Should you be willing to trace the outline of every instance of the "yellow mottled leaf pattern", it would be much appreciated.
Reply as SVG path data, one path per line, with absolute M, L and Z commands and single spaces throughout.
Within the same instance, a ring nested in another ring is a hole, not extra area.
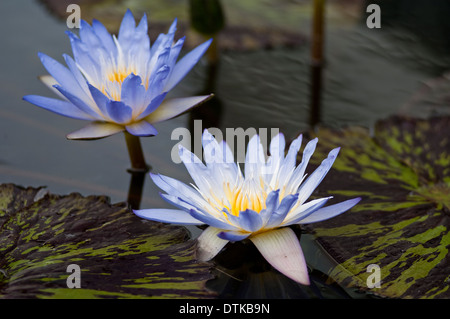
M 332 169 L 320 186 L 317 195 L 336 195 L 337 200 L 361 195 L 364 199 L 351 211 L 330 220 L 311 225 L 310 229 L 316 234 L 318 241 L 339 264 L 330 275 L 342 284 L 370 291 L 380 296 L 396 298 L 450 298 L 448 275 L 450 264 L 450 207 L 449 203 L 450 193 L 450 117 L 442 117 L 423 120 L 399 117 L 393 117 L 377 123 L 373 137 L 367 130 L 351 128 L 344 130 L 321 129 L 317 135 L 320 141 L 318 153 L 324 154 L 333 147 L 342 146 L 341 151 Z M 367 281 L 371 273 L 366 268 L 373 263 L 380 267 L 381 284 L 379 288 L 367 286 Z
M 106 197 L 98 196 L 85 197 L 75 193 L 64 196 L 50 194 L 39 196 L 40 189 L 19 187 L 11 184 L 2 184 L 0 188 L 0 298 L 167 298 L 210 298 L 214 294 L 205 289 L 206 281 L 212 278 L 209 264 L 196 262 L 194 255 L 194 242 L 190 240 L 185 228 L 144 221 L 133 214 L 124 203 L 112 205 Z M 71 273 L 67 273 L 67 268 L 71 263 L 80 266 L 80 278 L 81 288 L 71 289 L 67 287 L 67 279 Z

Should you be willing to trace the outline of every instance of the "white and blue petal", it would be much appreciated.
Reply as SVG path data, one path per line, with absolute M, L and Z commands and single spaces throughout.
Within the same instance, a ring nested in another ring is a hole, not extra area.
M 184 201 L 194 207 L 198 207 L 203 210 L 207 210 L 213 213 L 214 208 L 199 194 L 197 190 L 173 178 L 159 174 L 155 174 L 151 173 L 150 175 L 155 184 L 170 195 L 172 195 Z
M 226 230 L 231 230 L 235 231 L 239 230 L 239 228 L 226 222 L 225 220 L 218 219 L 218 218 L 214 216 L 209 214 L 205 214 L 195 209 L 191 209 L 190 212 L 191 216 L 196 219 L 206 224 L 219 229 Z
M 238 220 L 239 218 L 239 224 L 240 228 L 241 228 L 247 232 L 256 232 L 256 231 L 261 229 L 263 225 L 263 222 L 261 217 L 259 213 L 255 211 L 250 209 L 247 209 L 239 213 Z
M 288 193 L 293 193 L 297 191 L 305 176 L 305 171 L 308 163 L 311 157 L 315 150 L 318 140 L 317 138 L 316 138 L 308 142 L 303 152 L 302 160 L 300 164 L 296 167 L 290 178 L 287 186 L 285 191 Z
M 213 95 L 205 95 L 201 96 L 197 96 L 181 98 L 175 98 L 163 101 L 159 107 L 145 118 L 149 123 L 156 123 L 164 121 L 170 119 L 179 115 L 185 112 L 195 106 L 209 99 Z
M 210 180 L 209 179 L 209 170 L 195 154 L 187 150 L 187 149 L 180 145 L 179 148 L 179 154 L 180 158 L 194 182 L 198 189 L 200 193 L 204 195 L 209 193 L 213 188 Z
M 166 223 L 184 225 L 200 225 L 205 224 L 200 221 L 194 218 L 187 212 L 182 210 L 170 209 L 144 209 L 142 210 L 133 210 L 134 214 L 144 219 Z
M 155 184 L 160 188 L 169 194 L 173 195 L 184 196 L 188 198 L 197 197 L 198 195 L 196 192 L 196 190 L 182 182 L 170 177 L 166 176 L 160 174 L 150 173 L 150 176 Z
M 199 261 L 207 261 L 215 257 L 223 248 L 229 241 L 219 238 L 218 234 L 222 232 L 222 230 L 214 227 L 210 227 L 206 228 L 197 239 L 197 243 L 196 256 Z
M 278 206 L 279 204 L 279 190 L 274 190 L 276 191 L 271 191 L 267 196 L 265 204 L 267 204 L 265 208 L 261 210 L 260 214 L 264 225 L 266 225 L 270 217 Z
M 135 20 L 132 13 L 128 8 L 123 18 L 119 28 L 118 36 L 118 40 L 121 45 L 121 46 L 125 47 L 129 46 L 134 37 L 134 33 L 136 25 Z
M 171 66 L 173 66 L 175 65 L 182 48 L 186 38 L 185 36 L 181 38 L 171 47 L 169 58 L 168 56 L 167 64 Z
M 67 100 L 65 96 L 58 91 L 58 90 L 54 87 L 58 85 L 58 83 L 51 75 L 45 74 L 47 75 L 42 75 L 38 77 L 39 80 L 60 98 L 63 100 Z
M 302 284 L 306 285 L 310 284 L 307 266 L 304 255 L 297 237 L 293 230 L 287 227 L 277 229 L 261 233 L 251 237 L 250 238 L 264 258 L 276 269 L 288 277 Z
M 295 140 L 291 142 L 288 152 L 285 158 L 280 162 L 280 167 L 276 181 L 276 185 L 275 187 L 283 190 L 282 193 L 284 195 L 286 187 L 291 176 L 294 171 L 298 152 L 301 146 L 302 140 L 302 135 L 299 135 Z
M 70 102 L 57 99 L 40 96 L 34 95 L 28 95 L 23 97 L 23 99 L 33 104 L 45 109 L 64 116 L 76 119 L 87 120 L 93 120 L 94 118 L 86 113 L 82 111 Z
M 168 65 L 168 61 L 170 54 L 170 47 L 163 47 L 158 50 L 155 54 L 151 56 L 150 60 L 148 63 L 148 67 L 151 72 L 148 83 L 149 83 L 149 90 L 151 90 L 151 84 L 155 84 L 157 83 L 154 78 L 157 76 L 157 72 L 164 68 L 169 68 L 166 70 L 170 71 L 174 65 Z M 165 81 L 169 74 L 164 74 L 164 81 Z M 165 90 L 160 87 L 157 88 L 167 92 L 170 90 Z
M 134 122 L 125 126 L 126 131 L 133 135 L 138 136 L 143 136 L 141 137 L 148 136 L 156 136 L 158 133 L 157 129 L 151 124 L 144 120 L 139 121 L 141 122 Z
M 307 224 L 312 223 L 323 221 L 334 217 L 350 209 L 358 203 L 361 199 L 360 197 L 348 200 L 336 204 L 321 208 L 316 211 L 312 214 L 307 216 L 304 218 L 297 221 L 297 223 L 303 224 Z
M 161 66 L 156 70 L 157 71 L 152 73 L 148 81 L 149 82 L 148 89 L 145 94 L 145 101 L 148 105 L 148 102 L 152 100 L 163 92 L 165 94 L 167 94 L 167 91 L 163 91 L 163 87 L 166 79 L 170 71 L 170 67 L 165 64 Z M 146 115 L 142 114 L 141 116 L 146 116 L 151 113 L 149 111 Z
M 101 68 L 95 58 L 91 57 L 89 49 L 86 44 L 81 41 L 75 34 L 67 30 L 66 33 L 69 37 L 72 48 L 74 59 L 78 67 L 88 82 L 93 83 L 101 83 L 102 79 L 101 72 Z
M 80 87 L 86 94 L 89 98 L 89 94 L 88 83 L 85 78 L 82 74 L 73 58 L 66 54 L 63 54 L 63 56 L 67 65 L 68 66 L 70 71 L 73 75 L 75 79 Z
M 281 202 L 277 208 L 273 211 L 265 225 L 265 228 L 271 228 L 279 226 L 284 220 L 286 216 L 290 211 L 293 206 L 294 206 L 298 199 L 298 194 L 292 194 L 283 198 Z
M 81 19 L 80 28 L 80 33 L 79 31 L 80 38 L 82 42 L 86 43 L 86 44 L 94 54 L 96 56 L 101 55 L 105 57 L 109 55 L 107 52 L 100 39 L 94 31 L 92 27 L 85 21 Z
M 197 205 L 194 204 L 196 203 L 186 201 L 181 198 L 183 197 L 179 197 L 172 195 L 160 193 L 161 198 L 162 198 L 167 202 L 182 210 L 183 210 L 189 213 L 191 209 L 196 209 Z
M 279 171 L 281 166 L 280 165 L 284 158 L 285 146 L 285 139 L 284 134 L 280 133 L 273 137 L 270 143 L 269 149 L 270 155 L 267 160 L 264 166 L 264 170 L 263 177 L 267 184 L 271 186 L 274 190 L 276 187 L 276 183 Z
M 210 45 L 213 39 L 211 39 L 201 44 L 185 55 L 182 59 L 177 62 L 175 66 L 172 70 L 168 81 L 165 86 L 164 91 L 169 91 L 179 83 L 194 66 L 200 59 L 204 54 Z
M 102 122 L 93 122 L 78 130 L 67 135 L 67 139 L 78 139 L 82 140 L 97 139 L 112 135 L 121 132 L 125 129 L 123 126 L 114 123 Z
M 257 178 L 261 175 L 261 171 L 264 166 L 265 162 L 264 150 L 258 135 L 254 135 L 250 140 L 247 147 L 245 162 L 245 168 L 244 173 L 246 178 L 249 179 L 253 178 Z
M 125 124 L 129 123 L 132 117 L 132 111 L 133 111 L 131 107 L 120 101 L 116 101 L 110 100 L 106 105 L 106 112 L 109 117 L 112 121 L 112 122 L 120 124 Z
M 102 23 L 95 19 L 93 19 L 92 22 L 92 26 L 93 30 L 100 40 L 105 48 L 107 49 L 107 51 L 113 53 L 111 54 L 116 54 L 116 47 L 115 45 L 112 37 L 106 28 Z
M 55 80 L 58 84 L 61 87 L 72 96 L 76 96 L 85 103 L 90 99 L 83 88 L 82 88 L 72 72 L 61 64 L 52 58 L 43 53 L 38 53 L 40 59 L 42 63 L 49 73 Z
M 299 196 L 299 202 L 304 203 L 320 183 L 328 172 L 332 166 L 339 152 L 340 148 L 338 147 L 329 152 L 328 157 L 322 161 L 321 165 L 308 177 L 304 183 L 302 183 L 298 191 L 300 195 Z
M 71 93 L 60 85 L 54 85 L 55 89 L 56 89 L 68 100 L 77 107 L 83 112 L 89 115 L 93 118 L 96 119 L 101 120 L 102 118 L 100 114 L 96 112 L 97 106 L 92 104 L 94 104 L 93 100 L 92 102 L 87 102 L 78 96 Z
M 317 211 L 325 205 L 328 200 L 332 198 L 332 196 L 328 197 L 322 198 L 312 200 L 295 208 L 290 211 L 288 215 L 282 223 L 283 226 L 286 226 L 298 223 Z
M 234 158 L 232 152 L 226 143 L 223 140 L 222 143 L 218 143 L 214 136 L 205 129 L 202 136 L 203 156 L 210 173 L 217 183 L 221 184 L 228 183 L 235 183 L 238 177 L 239 171 L 237 166 L 234 162 Z
M 221 231 L 217 236 L 222 239 L 227 241 L 234 242 L 240 241 L 249 237 L 251 234 L 250 232 L 232 231 Z
M 95 87 L 90 84 L 88 84 L 88 88 L 93 99 L 101 113 L 101 114 L 105 115 L 105 119 L 106 118 L 107 110 L 107 106 L 110 101 L 110 99 L 102 92 Z
M 137 116 L 136 111 L 141 109 L 144 105 L 145 92 L 146 92 L 145 88 L 142 84 L 142 78 L 132 73 L 125 78 L 122 84 L 121 89 L 121 101 L 132 108 L 133 112 L 133 115 Z
M 161 94 L 152 99 L 151 101 L 140 115 L 136 117 L 136 120 L 140 120 L 145 118 L 150 114 L 156 110 L 161 104 L 164 100 L 167 94 L 167 92 L 165 92 Z M 146 120 L 149 121 L 149 119 Z

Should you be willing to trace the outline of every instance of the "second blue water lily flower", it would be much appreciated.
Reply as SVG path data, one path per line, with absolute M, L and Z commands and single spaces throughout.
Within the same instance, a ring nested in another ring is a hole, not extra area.
M 189 225 L 209 225 L 198 238 L 198 248 L 197 253 L 199 260 L 210 260 L 229 242 L 239 241 L 247 238 L 251 240 L 270 264 L 288 277 L 302 284 L 309 284 L 309 278 L 305 260 L 297 236 L 289 225 L 314 223 L 334 217 L 350 209 L 359 202 L 360 197 L 324 207 L 330 197 L 307 200 L 323 179 L 335 161 L 339 148 L 334 149 L 315 171 L 305 180 L 305 169 L 317 145 L 317 139 L 313 139 L 305 147 L 301 164 L 296 165 L 297 154 L 301 146 L 302 135 L 292 142 L 285 157 L 285 140 L 282 134 L 275 136 L 270 143 L 270 157 L 266 158 L 257 134 L 250 141 L 247 148 L 244 175 L 233 159 L 233 154 L 226 143 L 219 144 L 206 129 L 203 136 L 203 151 L 206 164 L 185 148 L 180 147 L 180 156 L 196 185 L 191 187 L 170 177 L 156 174 L 151 175 L 156 185 L 166 192 L 162 197 L 179 209 L 152 209 L 134 210 L 135 214 L 145 219 L 169 223 Z
M 109 34 L 105 27 L 95 19 L 90 26 L 85 20 L 81 22 L 79 36 L 68 32 L 73 52 L 73 58 L 68 55 L 63 55 L 68 68 L 43 53 L 39 53 L 39 57 L 50 75 L 42 76 L 41 80 L 62 99 L 58 99 L 34 95 L 24 96 L 25 100 L 50 111 L 72 118 L 91 121 L 89 125 L 75 132 L 68 134 L 68 139 L 87 139 L 100 138 L 124 131 L 136 136 L 154 136 L 158 132 L 152 124 L 166 120 L 176 116 L 207 99 L 210 96 L 196 96 L 181 98 L 165 99 L 168 92 L 177 85 L 199 60 L 208 48 L 211 40 L 205 42 L 188 53 L 177 62 L 184 41 L 184 37 L 174 43 L 174 36 L 176 28 L 176 19 L 172 24 L 167 34 L 161 34 L 151 46 L 147 30 L 147 18 L 144 14 L 137 27 L 132 13 L 128 10 L 124 16 L 117 36 Z

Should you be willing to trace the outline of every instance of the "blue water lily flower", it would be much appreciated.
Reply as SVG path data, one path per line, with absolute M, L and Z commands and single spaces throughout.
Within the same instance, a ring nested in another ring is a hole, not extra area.
M 164 99 L 169 91 L 177 85 L 199 60 L 210 45 L 211 40 L 205 42 L 192 50 L 177 62 L 185 37 L 173 42 L 177 20 L 172 23 L 167 34 L 161 34 L 151 46 L 147 30 L 147 18 L 145 13 L 137 26 L 131 11 L 127 10 L 121 23 L 118 36 L 111 35 L 99 21 L 93 19 L 92 26 L 82 20 L 78 36 L 68 30 L 73 53 L 73 58 L 68 55 L 63 55 L 68 68 L 43 53 L 39 53 L 39 57 L 50 75 L 41 76 L 41 80 L 62 99 L 58 99 L 34 95 L 24 96 L 25 100 L 50 111 L 72 118 L 91 121 L 89 125 L 68 135 L 68 139 L 87 139 L 100 138 L 124 131 L 136 136 L 154 136 L 158 132 L 152 124 L 166 120 L 176 116 L 207 99 L 210 96 L 194 96 L 182 98 Z
M 179 209 L 146 209 L 133 211 L 137 216 L 154 221 L 185 225 L 209 225 L 198 238 L 197 258 L 203 261 L 210 260 L 229 242 L 238 241 L 249 238 L 269 263 L 285 275 L 302 284 L 310 284 L 305 259 L 297 236 L 289 225 L 314 223 L 334 217 L 350 209 L 359 202 L 359 197 L 328 206 L 324 206 L 331 197 L 319 198 L 308 201 L 308 199 L 330 169 L 340 149 L 333 149 L 323 163 L 306 179 L 305 170 L 317 144 L 317 138 L 310 141 L 305 147 L 301 163 L 296 166 L 296 160 L 302 141 L 301 135 L 291 143 L 285 157 L 285 140 L 282 134 L 275 136 L 271 141 L 269 149 L 270 155 L 267 160 L 257 134 L 249 142 L 246 154 L 244 175 L 233 159 L 233 155 L 226 142 L 218 143 L 206 129 L 202 138 L 205 164 L 191 152 L 180 145 L 180 157 L 195 183 L 192 187 L 172 178 L 157 174 L 151 174 L 153 181 L 166 193 L 160 195 L 168 202 L 174 205 Z

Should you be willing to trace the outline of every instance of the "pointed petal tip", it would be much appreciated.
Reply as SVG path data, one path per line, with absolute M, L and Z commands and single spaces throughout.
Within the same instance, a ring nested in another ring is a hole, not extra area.
M 214 38 L 211 38 L 203 43 L 205 43 L 205 47 L 207 45 L 208 46 L 212 43 L 213 39 Z
M 303 285 L 308 286 L 310 285 L 310 279 L 308 274 L 304 275 L 303 273 L 299 273 L 298 276 L 295 276 L 291 277 L 291 279 Z
M 116 124 L 105 122 L 93 122 L 78 130 L 66 135 L 67 140 L 93 140 L 103 138 L 124 131 L 125 129 L 124 127 Z
M 334 157 L 332 156 L 336 157 L 340 151 L 341 147 L 337 147 L 335 148 L 329 152 L 329 157 Z
M 265 259 L 276 269 L 289 278 L 303 285 L 309 285 L 310 283 L 308 271 L 304 255 L 297 237 L 293 230 L 288 227 L 284 227 L 262 233 L 250 238 Z
M 160 175 L 157 173 L 149 172 L 149 176 L 153 179 L 154 178 L 156 178 Z

